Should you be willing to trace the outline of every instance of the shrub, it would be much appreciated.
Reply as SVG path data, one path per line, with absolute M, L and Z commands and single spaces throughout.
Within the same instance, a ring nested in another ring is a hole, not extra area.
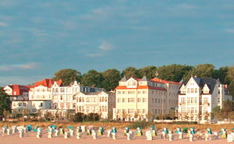
M 82 122 L 83 121 L 83 117 L 81 116 L 84 114 L 79 112 L 75 114 L 74 122 Z

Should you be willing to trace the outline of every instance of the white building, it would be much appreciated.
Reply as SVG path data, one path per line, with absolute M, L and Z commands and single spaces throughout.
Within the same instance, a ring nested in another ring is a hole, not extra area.
M 180 83 L 170 81 L 166 81 L 161 79 L 156 78 L 149 80 L 145 75 L 142 79 L 132 78 L 127 79 L 126 77 L 122 78 L 119 84 L 116 88 L 116 107 L 113 113 L 113 119 L 126 121 L 143 120 L 152 121 L 156 116 L 169 114 L 173 110 L 177 107 L 178 101 L 177 97 L 179 86 L 180 88 Z
M 92 113 L 96 113 L 100 114 L 101 118 L 105 119 L 112 118 L 113 109 L 115 106 L 115 93 L 111 92 L 106 92 L 103 91 L 99 92 L 89 92 L 83 93 L 85 92 L 80 92 L 76 94 L 76 112 L 79 112 L 87 114 Z
M 81 92 L 98 92 L 103 90 L 100 88 L 91 87 L 81 86 L 79 82 L 78 84 L 75 80 L 70 86 L 61 86 L 56 83 L 56 81 L 52 86 L 52 90 L 51 88 L 53 100 L 53 108 L 56 109 L 71 109 L 75 110 L 76 104 L 76 93 Z
M 32 110 L 30 109 L 31 107 L 31 103 L 28 99 L 28 92 L 30 88 L 30 86 L 14 85 L 10 84 L 12 85 L 8 85 L 3 88 L 6 94 L 9 95 L 11 102 L 11 111 L 15 110 L 20 113 L 24 110 L 22 109 L 27 109 Z
M 191 77 L 189 80 L 183 83 L 179 91 L 179 95 L 178 114 L 178 119 L 181 120 L 185 120 L 196 121 L 201 123 L 212 120 L 211 119 L 211 117 L 212 109 L 217 106 L 223 106 L 223 100 L 231 99 L 232 97 L 228 95 L 223 84 L 220 84 L 220 81 L 218 80 L 213 79 L 209 78 L 203 78 Z
M 35 85 L 30 88 L 29 95 L 29 102 L 30 100 L 32 104 L 31 108 L 31 112 L 36 112 L 40 110 L 46 109 L 50 109 L 53 108 L 52 96 L 51 89 L 52 85 L 56 82 L 50 79 L 45 79 L 41 81 L 35 83 Z M 62 85 L 62 81 L 60 80 L 61 81 L 57 81 L 56 84 L 61 85 Z

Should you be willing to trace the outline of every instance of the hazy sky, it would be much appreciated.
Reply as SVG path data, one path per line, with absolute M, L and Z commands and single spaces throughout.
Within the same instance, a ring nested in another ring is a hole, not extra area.
M 52 77 L 55 72 L 61 69 L 68 68 L 76 69 L 84 73 L 91 69 L 102 71 L 111 68 L 115 68 L 121 70 L 129 66 L 133 66 L 138 68 L 150 65 L 159 66 L 173 64 L 173 63 L 195 65 L 205 63 L 210 63 L 214 65 L 218 68 L 221 66 L 231 66 L 234 62 L 234 0 L 169 0 L 62 0 L 0 0 L 0 85 L 13 84 L 27 84 L 47 78 Z

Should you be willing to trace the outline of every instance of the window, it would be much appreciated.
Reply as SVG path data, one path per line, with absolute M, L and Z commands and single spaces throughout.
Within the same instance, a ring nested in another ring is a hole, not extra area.
M 182 97 L 184 98 L 181 98 L 181 103 L 184 104 L 186 103 L 186 98 Z
M 128 98 L 128 102 L 130 103 L 131 102 L 135 102 L 135 99 L 133 98 Z
M 138 94 L 141 94 L 141 91 L 138 91 Z
M 190 88 L 188 88 L 187 91 L 187 93 L 190 93 Z
M 117 94 L 121 94 L 121 91 L 117 91 Z
M 120 103 L 121 99 L 119 98 L 117 98 L 117 102 Z
M 144 94 L 146 94 L 146 91 L 144 90 L 141 92 Z
M 191 102 L 193 105 L 194 101 L 194 97 L 191 97 Z
M 208 103 L 208 97 L 204 97 L 203 101 L 204 103 Z
M 157 103 L 157 99 L 155 97 L 155 103 Z
M 128 94 L 134 94 L 136 92 L 132 91 L 128 91 Z
M 65 91 L 63 87 L 62 89 L 61 87 L 60 92 L 64 92 Z
M 187 103 L 190 104 L 191 100 L 191 98 L 189 96 L 187 99 Z
M 195 88 L 195 93 L 197 93 L 197 88 Z
M 152 98 L 152 103 L 154 103 L 154 98 Z
M 123 91 L 122 90 L 122 94 L 125 94 L 127 92 Z
M 146 102 L 147 100 L 148 99 L 144 98 L 143 97 L 142 102 Z
M 191 88 L 191 93 L 194 93 L 194 88 Z
M 142 109 L 142 113 L 146 113 L 146 109 Z
M 87 96 L 86 101 L 87 103 L 91 101 L 90 100 Z
M 122 98 L 122 103 L 126 102 L 126 98 Z
M 141 98 L 137 98 L 137 102 L 141 102 Z
M 182 113 L 186 112 L 186 108 L 187 107 L 183 106 L 182 105 L 181 110 Z

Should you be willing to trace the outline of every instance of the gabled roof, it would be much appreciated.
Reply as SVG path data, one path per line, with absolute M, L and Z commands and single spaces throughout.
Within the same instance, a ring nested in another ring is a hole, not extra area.
M 212 78 L 202 78 L 192 77 L 189 79 L 193 78 L 200 88 L 203 89 L 204 85 L 206 84 L 209 88 L 211 93 L 213 93 L 213 91 L 215 87 L 216 83 L 217 85 L 217 80 Z M 186 81 L 182 83 L 184 84 L 185 86 L 187 84 L 189 80 Z
M 23 95 L 24 92 L 28 92 L 30 87 L 30 86 L 15 85 L 8 85 L 12 90 L 12 94 L 10 95 L 13 95 L 18 96 Z
M 51 79 L 44 79 L 44 80 L 37 82 L 36 83 L 33 87 L 36 87 L 41 85 L 46 87 L 51 88 L 55 81 L 54 81 Z M 62 84 L 62 80 L 58 80 L 60 81 L 56 81 L 59 86 Z

